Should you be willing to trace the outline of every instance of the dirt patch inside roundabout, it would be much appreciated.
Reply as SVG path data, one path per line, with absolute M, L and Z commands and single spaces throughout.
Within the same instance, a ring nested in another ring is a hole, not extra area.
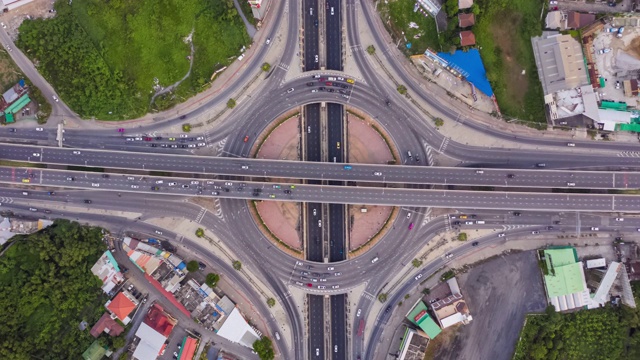
M 263 226 L 267 228 L 272 241 L 276 241 L 278 245 L 286 245 L 288 252 L 295 256 L 301 256 L 302 242 L 300 228 L 300 218 L 301 208 L 300 203 L 279 201 L 255 201 L 255 208 L 251 207 L 252 212 Z M 260 144 L 255 157 L 261 159 L 286 160 L 300 160 L 300 117 L 298 111 L 293 111 L 276 120 L 271 127 L 264 132 L 263 139 L 259 139 L 258 144 Z M 296 183 L 290 179 L 269 179 L 274 182 L 285 183 Z M 282 191 L 275 196 L 283 196 Z M 261 196 L 268 196 L 268 193 Z M 257 211 L 256 215 L 253 210 Z

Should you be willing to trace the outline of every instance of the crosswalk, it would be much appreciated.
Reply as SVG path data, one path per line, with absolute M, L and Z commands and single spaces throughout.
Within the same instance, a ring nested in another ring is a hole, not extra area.
M 280 64 L 279 62 L 278 68 L 282 69 L 286 72 L 288 72 L 288 71 L 290 67 L 290 65 L 286 64 L 281 62 Z
M 432 208 L 426 208 L 424 215 L 424 217 L 422 223 L 423 226 L 433 220 L 432 213 Z
M 4 203 L 11 204 L 14 202 L 13 198 L 9 197 L 0 197 L 0 203 Z
M 372 301 L 376 298 L 375 297 L 374 295 L 369 293 L 365 291 L 362 296 L 371 301 Z
M 201 209 L 195 220 L 197 222 L 195 223 L 200 223 L 204 217 L 208 209 L 202 208 Z
M 445 137 L 442 142 L 438 151 L 440 153 L 444 153 L 445 150 L 451 138 L 449 137 Z

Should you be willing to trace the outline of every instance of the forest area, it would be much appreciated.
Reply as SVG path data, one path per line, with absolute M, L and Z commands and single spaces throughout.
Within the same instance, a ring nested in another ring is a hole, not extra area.
M 0 260 L 0 327 L 0 358 L 16 360 L 49 359 L 82 359 L 81 355 L 95 339 L 89 333 L 90 328 L 104 312 L 104 304 L 107 298 L 101 290 L 102 282 L 91 271 L 92 266 L 106 249 L 102 239 L 102 228 L 85 226 L 65 220 L 56 220 L 53 225 L 33 234 L 16 236 Z M 89 324 L 87 330 L 80 330 L 80 324 L 83 320 Z
M 76 0 L 71 3 L 59 2 L 55 4 L 56 16 L 48 19 L 25 20 L 20 27 L 16 44 L 33 62 L 39 71 L 56 90 L 62 100 L 83 118 L 95 118 L 107 120 L 129 119 L 141 116 L 149 111 L 166 109 L 207 88 L 214 71 L 231 63 L 243 47 L 251 42 L 232 0 L 211 1 L 203 0 L 113 0 L 108 2 L 97 0 Z M 157 90 L 174 84 L 190 74 L 177 88 L 162 97 L 158 105 L 152 106 L 151 99 Z M 192 58 L 191 43 L 194 50 Z

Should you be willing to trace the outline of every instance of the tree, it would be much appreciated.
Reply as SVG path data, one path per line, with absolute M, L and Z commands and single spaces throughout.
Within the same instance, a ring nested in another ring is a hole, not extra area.
M 227 103 L 227 107 L 230 109 L 232 109 L 236 106 L 236 102 L 233 98 L 229 99 Z
M 187 263 L 187 270 L 190 272 L 194 272 L 199 270 L 199 265 L 197 261 L 193 260 Z
M 260 340 L 256 340 L 253 344 L 253 349 L 258 355 L 261 360 L 270 360 L 274 359 L 274 352 L 272 342 L 268 337 L 263 336 Z
M 268 299 L 267 300 L 267 304 L 271 309 L 274 305 L 275 307 L 276 302 L 275 299 L 271 298 L 270 298 Z
M 387 301 L 387 295 L 386 293 L 382 293 L 378 295 L 378 300 L 383 303 Z
M 233 262 L 232 265 L 234 269 L 240 271 L 242 267 L 242 263 L 239 261 L 237 260 Z
M 262 67 L 261 67 L 264 72 L 268 72 L 271 68 L 271 65 L 269 63 L 265 62 L 266 63 L 263 63 Z
M 424 288 L 422 291 L 423 294 L 428 295 L 430 294 L 430 289 L 428 288 Z
M 375 52 L 375 47 L 373 45 L 369 45 L 366 50 L 370 55 L 373 55 Z
M 418 259 L 413 259 L 412 261 L 412 265 L 417 268 L 421 266 L 423 263 L 424 262 Z
M 480 15 L 481 11 L 481 9 L 477 3 L 473 3 L 473 4 L 470 9 L 472 13 L 476 16 Z
M 187 123 L 185 124 L 183 124 L 182 127 L 183 132 L 190 132 L 191 130 L 191 125 Z
M 207 274 L 205 282 L 209 287 L 215 287 L 220 278 L 218 274 L 212 273 L 208 273 L 210 274 Z
M 458 13 L 459 9 L 458 4 L 458 0 L 447 0 L 445 4 L 445 10 L 449 18 L 453 18 Z
M 444 120 L 440 118 L 434 118 L 433 120 L 436 127 L 442 127 L 444 124 Z
M 119 349 L 125 346 L 126 342 L 126 340 L 124 336 L 124 334 L 122 334 L 118 336 L 113 338 L 112 341 L 112 345 L 115 349 Z
M 195 235 L 200 238 L 204 237 L 205 233 L 204 229 L 200 228 L 199 228 L 195 231 Z
M 407 88 L 403 85 L 399 85 L 397 88 L 397 90 L 400 94 L 405 95 L 407 92 Z
M 461 233 L 459 233 L 457 239 L 460 241 L 467 241 L 467 234 L 463 232 Z

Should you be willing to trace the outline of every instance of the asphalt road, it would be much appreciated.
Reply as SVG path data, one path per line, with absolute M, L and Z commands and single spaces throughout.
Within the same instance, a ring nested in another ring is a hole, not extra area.
M 318 4 L 318 0 L 303 0 L 304 32 L 304 65 L 306 71 L 320 70 L 319 57 L 319 23 L 318 17 L 319 13 Z
M 640 173 L 627 171 L 546 170 L 532 165 L 527 169 L 442 168 L 415 166 L 351 164 L 351 169 L 345 170 L 342 164 L 236 158 L 157 154 L 82 149 L 77 151 L 73 149 L 10 144 L 0 144 L 0 159 L 27 162 L 120 169 L 166 171 L 192 174 L 305 179 L 369 182 L 381 183 L 428 184 L 481 186 L 495 186 L 547 188 L 630 189 L 640 188 Z
M 346 349 L 347 344 L 346 321 L 346 308 L 347 304 L 346 299 L 346 295 L 342 294 L 338 295 L 334 295 L 330 297 L 331 305 L 331 359 L 336 360 L 344 360 L 348 358 L 347 354 L 349 349 Z
M 324 318 L 325 311 L 324 304 L 324 296 L 314 295 L 308 295 L 307 298 L 309 302 L 309 359 L 325 359 Z
M 326 5 L 324 10 L 326 13 L 325 19 L 326 33 L 326 69 L 342 71 L 342 23 L 341 19 L 342 13 L 340 0 L 325 0 Z

